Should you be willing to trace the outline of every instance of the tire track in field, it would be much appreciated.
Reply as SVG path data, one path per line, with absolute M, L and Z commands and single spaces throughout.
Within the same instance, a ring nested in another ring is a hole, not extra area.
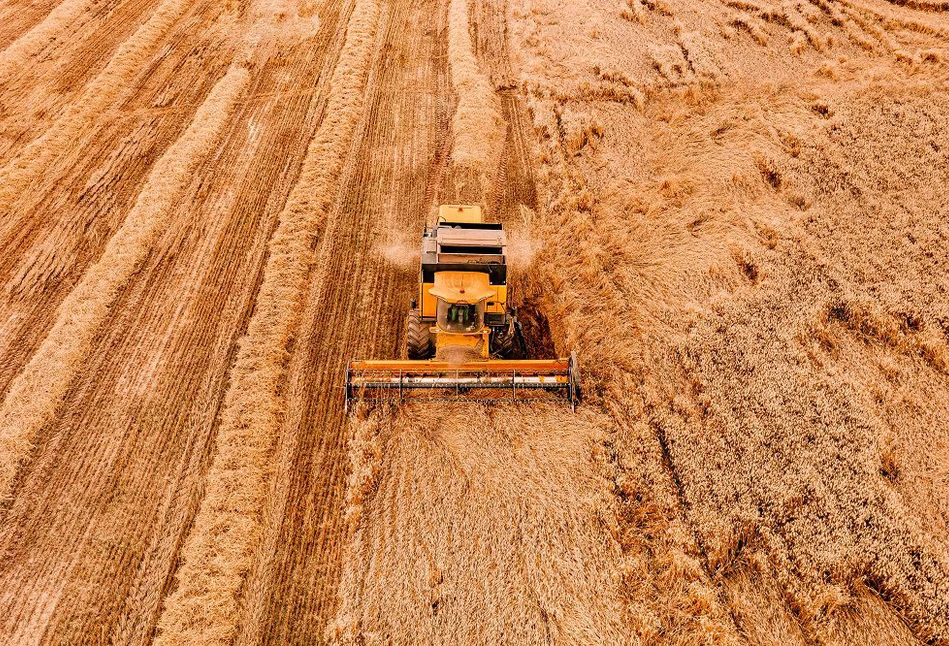
M 507 2 L 488 2 L 484 0 L 474 0 L 470 7 L 473 46 L 477 59 L 499 98 L 502 120 L 506 130 L 495 173 L 493 193 L 487 207 L 506 225 L 523 224 L 521 216 L 522 206 L 535 213 L 539 209 L 533 162 L 535 156 L 530 142 L 533 136 L 532 126 L 516 86 L 517 81 L 509 59 L 507 12 Z M 531 231 L 515 228 L 511 235 L 514 246 L 522 246 L 516 236 L 529 236 Z
M 346 427 L 341 386 L 345 361 L 353 357 L 398 356 L 402 342 L 405 310 L 414 285 L 415 275 L 385 260 L 383 250 L 407 231 L 417 233 L 430 209 L 428 186 L 450 131 L 451 109 L 442 99 L 449 93 L 445 52 L 447 21 L 444 7 L 436 2 L 394 2 L 382 46 L 373 68 L 369 106 L 346 167 L 340 178 L 337 202 L 319 250 L 297 346 L 289 370 L 287 413 L 281 431 L 263 551 L 248 584 L 254 595 L 244 610 L 254 618 L 238 643 L 292 643 L 320 639 L 335 610 L 342 552 L 348 534 L 345 521 Z
M 0 392 L 5 393 L 12 378 L 21 370 L 53 324 L 55 311 L 88 266 L 96 260 L 134 202 L 154 161 L 178 138 L 217 77 L 223 75 L 230 56 L 228 48 L 218 43 L 208 24 L 218 12 L 197 8 L 169 33 L 169 39 L 193 43 L 170 53 L 166 50 L 148 62 L 140 81 L 128 90 L 133 94 L 123 106 L 115 106 L 92 120 L 88 128 L 97 136 L 87 137 L 62 153 L 61 159 L 43 172 L 42 184 L 34 184 L 18 206 L 25 222 L 10 238 L 0 241 L 0 302 L 8 315 L 0 324 Z
M 0 163 L 7 164 L 31 141 L 37 138 L 61 115 L 68 103 L 82 92 L 87 82 L 101 71 L 116 51 L 148 17 L 155 4 L 152 0 L 96 0 L 85 4 L 78 16 L 50 15 L 47 21 L 25 34 L 0 55 Z M 82 4 L 78 1 L 62 3 L 55 11 L 68 8 L 72 4 Z M 29 69 L 29 74 L 20 73 L 24 69 Z
M 311 265 L 309 257 L 326 224 L 327 210 L 335 193 L 335 183 L 363 108 L 369 63 L 375 48 L 380 9 L 374 0 L 358 0 L 354 6 L 340 58 L 330 83 L 330 94 L 323 120 L 308 149 L 301 174 L 281 214 L 269 247 L 263 279 L 246 335 L 240 340 L 221 414 L 213 460 L 207 478 L 206 492 L 183 552 L 183 564 L 176 576 L 178 587 L 168 599 L 159 624 L 159 643 L 200 640 L 204 643 L 230 643 L 239 628 L 237 610 L 245 578 L 261 539 L 261 508 L 265 501 L 276 435 L 285 405 L 282 395 L 288 347 L 295 335 Z
M 37 352 L 11 386 L 0 409 L 0 495 L 7 496 L 17 469 L 32 449 L 32 441 L 43 425 L 50 421 L 93 343 L 93 337 L 122 288 L 144 260 L 161 229 L 168 221 L 171 208 L 203 160 L 211 151 L 248 83 L 249 73 L 244 67 L 233 67 L 217 84 L 184 134 L 157 163 L 135 205 L 123 224 L 106 246 L 102 257 L 87 272 L 59 308 L 57 321 Z
M 74 383 L 58 420 L 44 430 L 39 455 L 21 481 L 14 504 L 4 523 L 2 577 L 11 582 L 11 596 L 0 600 L 11 631 L 49 597 L 60 601 L 45 618 L 45 640 L 74 643 L 93 633 L 121 643 L 150 641 L 163 597 L 170 588 L 180 545 L 200 499 L 216 417 L 232 359 L 234 338 L 247 321 L 269 237 L 325 103 L 326 82 L 341 44 L 340 3 L 330 2 L 319 9 L 325 25 L 316 38 L 293 48 L 282 47 L 255 75 L 249 97 L 231 121 L 225 147 L 199 172 L 170 225 L 98 334 L 88 370 Z

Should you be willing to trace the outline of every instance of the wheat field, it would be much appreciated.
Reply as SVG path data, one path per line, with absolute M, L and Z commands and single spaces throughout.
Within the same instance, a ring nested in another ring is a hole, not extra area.
M 82 0 L 0 0 L 0 644 L 260 644 L 949 645 L 949 3 L 934 0 Z M 509 230 L 513 291 L 533 353 L 579 355 L 585 398 L 575 413 L 557 402 L 381 405 L 343 412 L 345 361 L 403 356 L 405 310 L 416 289 L 419 233 L 439 203 L 475 201 Z

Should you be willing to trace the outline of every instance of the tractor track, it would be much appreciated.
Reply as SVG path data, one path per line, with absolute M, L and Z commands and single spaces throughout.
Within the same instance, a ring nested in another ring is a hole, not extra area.
M 342 175 L 336 202 L 317 255 L 298 342 L 290 366 L 287 409 L 273 502 L 279 510 L 267 515 L 275 522 L 265 530 L 267 567 L 257 567 L 247 586 L 261 595 L 247 601 L 259 618 L 243 637 L 245 642 L 287 643 L 303 635 L 320 636 L 335 608 L 342 553 L 347 534 L 343 516 L 346 472 L 346 420 L 341 402 L 345 360 L 362 356 L 386 356 L 400 352 L 405 309 L 415 276 L 383 260 L 381 250 L 404 230 L 418 230 L 430 207 L 425 188 L 440 164 L 438 160 L 451 115 L 437 98 L 446 92 L 447 77 L 444 62 L 444 8 L 432 2 L 394 2 L 385 21 L 387 25 L 370 76 L 366 113 Z M 442 16 L 434 25 L 430 16 Z
M 0 52 L 0 147 L 0 162 L 4 162 L 20 153 L 27 143 L 41 134 L 82 90 L 86 83 L 104 67 L 119 46 L 146 20 L 156 5 L 152 0 L 65 0 L 55 10 L 67 15 L 52 14 L 29 32 L 24 33 L 4 51 Z M 29 74 L 23 74 L 24 62 L 22 56 L 34 54 L 29 63 Z
M 144 264 L 124 290 L 99 331 L 85 371 L 73 382 L 53 424 L 44 427 L 31 460 L 19 476 L 0 534 L 2 579 L 17 593 L 0 595 L 0 641 L 11 643 L 104 641 L 141 644 L 150 640 L 163 598 L 169 590 L 180 546 L 202 494 L 217 412 L 233 353 L 233 341 L 246 325 L 272 225 L 291 187 L 309 139 L 321 116 L 326 75 L 333 67 L 340 42 L 341 1 L 322 6 L 326 28 L 314 40 L 298 45 L 254 69 L 249 96 L 270 96 L 269 101 L 249 100 L 231 117 L 219 151 L 198 170 L 173 219 Z M 141 176 L 126 177 L 131 159 L 152 157 L 155 153 L 122 150 L 130 145 L 160 148 L 189 122 L 173 112 L 157 117 L 144 113 L 145 122 L 118 121 L 115 133 L 104 126 L 96 155 L 77 154 L 67 166 L 74 175 L 50 181 L 82 185 L 90 169 L 108 181 L 79 203 L 91 206 L 74 213 L 69 203 L 47 217 L 68 242 L 87 228 L 126 211 L 114 200 L 133 200 Z M 189 105 L 199 102 L 228 60 L 187 33 L 201 34 L 200 13 L 168 34 L 172 40 L 190 40 L 194 45 L 180 52 L 162 50 L 147 81 L 137 88 L 132 105 L 149 106 L 157 95 L 167 94 Z M 20 329 L 31 338 L 10 343 L 3 374 L 14 375 L 55 316 L 58 303 L 71 287 L 67 279 L 56 290 L 44 289 L 44 300 L 28 299 L 30 320 Z M 80 275 L 83 263 L 72 257 L 67 263 L 71 277 Z M 87 263 L 96 255 L 95 248 L 76 255 Z M 315 93 L 298 93 L 300 86 L 313 86 Z M 101 245 L 109 235 L 107 230 L 94 239 Z M 115 181 L 131 184 L 117 191 Z

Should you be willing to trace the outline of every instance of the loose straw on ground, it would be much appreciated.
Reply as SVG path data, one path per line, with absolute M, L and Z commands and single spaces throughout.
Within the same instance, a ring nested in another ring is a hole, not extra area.
M 54 325 L 36 353 L 13 382 L 0 410 L 0 494 L 7 496 L 18 467 L 31 451 L 33 439 L 42 427 L 52 419 L 69 386 L 91 349 L 96 331 L 107 316 L 118 294 L 147 256 L 156 239 L 168 221 L 176 201 L 189 184 L 196 169 L 214 148 L 237 102 L 248 86 L 249 74 L 245 68 L 233 67 L 216 85 L 198 111 L 185 133 L 164 153 L 151 172 L 136 202 L 122 225 L 108 243 L 100 259 L 90 267 L 60 306 Z
M 177 588 L 169 597 L 159 623 L 158 644 L 228 644 L 236 633 L 240 591 L 262 536 L 262 518 L 276 436 L 285 403 L 279 387 L 286 375 L 287 346 L 298 326 L 308 279 L 313 245 L 322 230 L 351 141 L 364 106 L 364 93 L 378 26 L 379 6 L 374 0 L 357 0 L 347 30 L 346 39 L 331 81 L 325 117 L 307 151 L 301 174 L 287 201 L 270 244 L 263 280 L 246 336 L 241 339 L 220 418 L 216 450 L 206 481 L 206 492 L 183 552 L 183 564 L 177 574 Z

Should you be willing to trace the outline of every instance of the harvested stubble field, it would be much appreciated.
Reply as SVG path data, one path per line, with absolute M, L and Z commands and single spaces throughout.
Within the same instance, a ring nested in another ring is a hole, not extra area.
M 0 632 L 2 644 L 348 644 L 949 644 L 949 17 L 949 4 L 932 0 L 232 0 L 0 0 Z M 534 347 L 581 355 L 586 399 L 575 415 L 559 404 L 408 406 L 343 413 L 341 383 L 345 359 L 400 355 L 405 307 L 414 289 L 417 234 L 435 204 L 481 201 L 514 235 L 514 282 Z

